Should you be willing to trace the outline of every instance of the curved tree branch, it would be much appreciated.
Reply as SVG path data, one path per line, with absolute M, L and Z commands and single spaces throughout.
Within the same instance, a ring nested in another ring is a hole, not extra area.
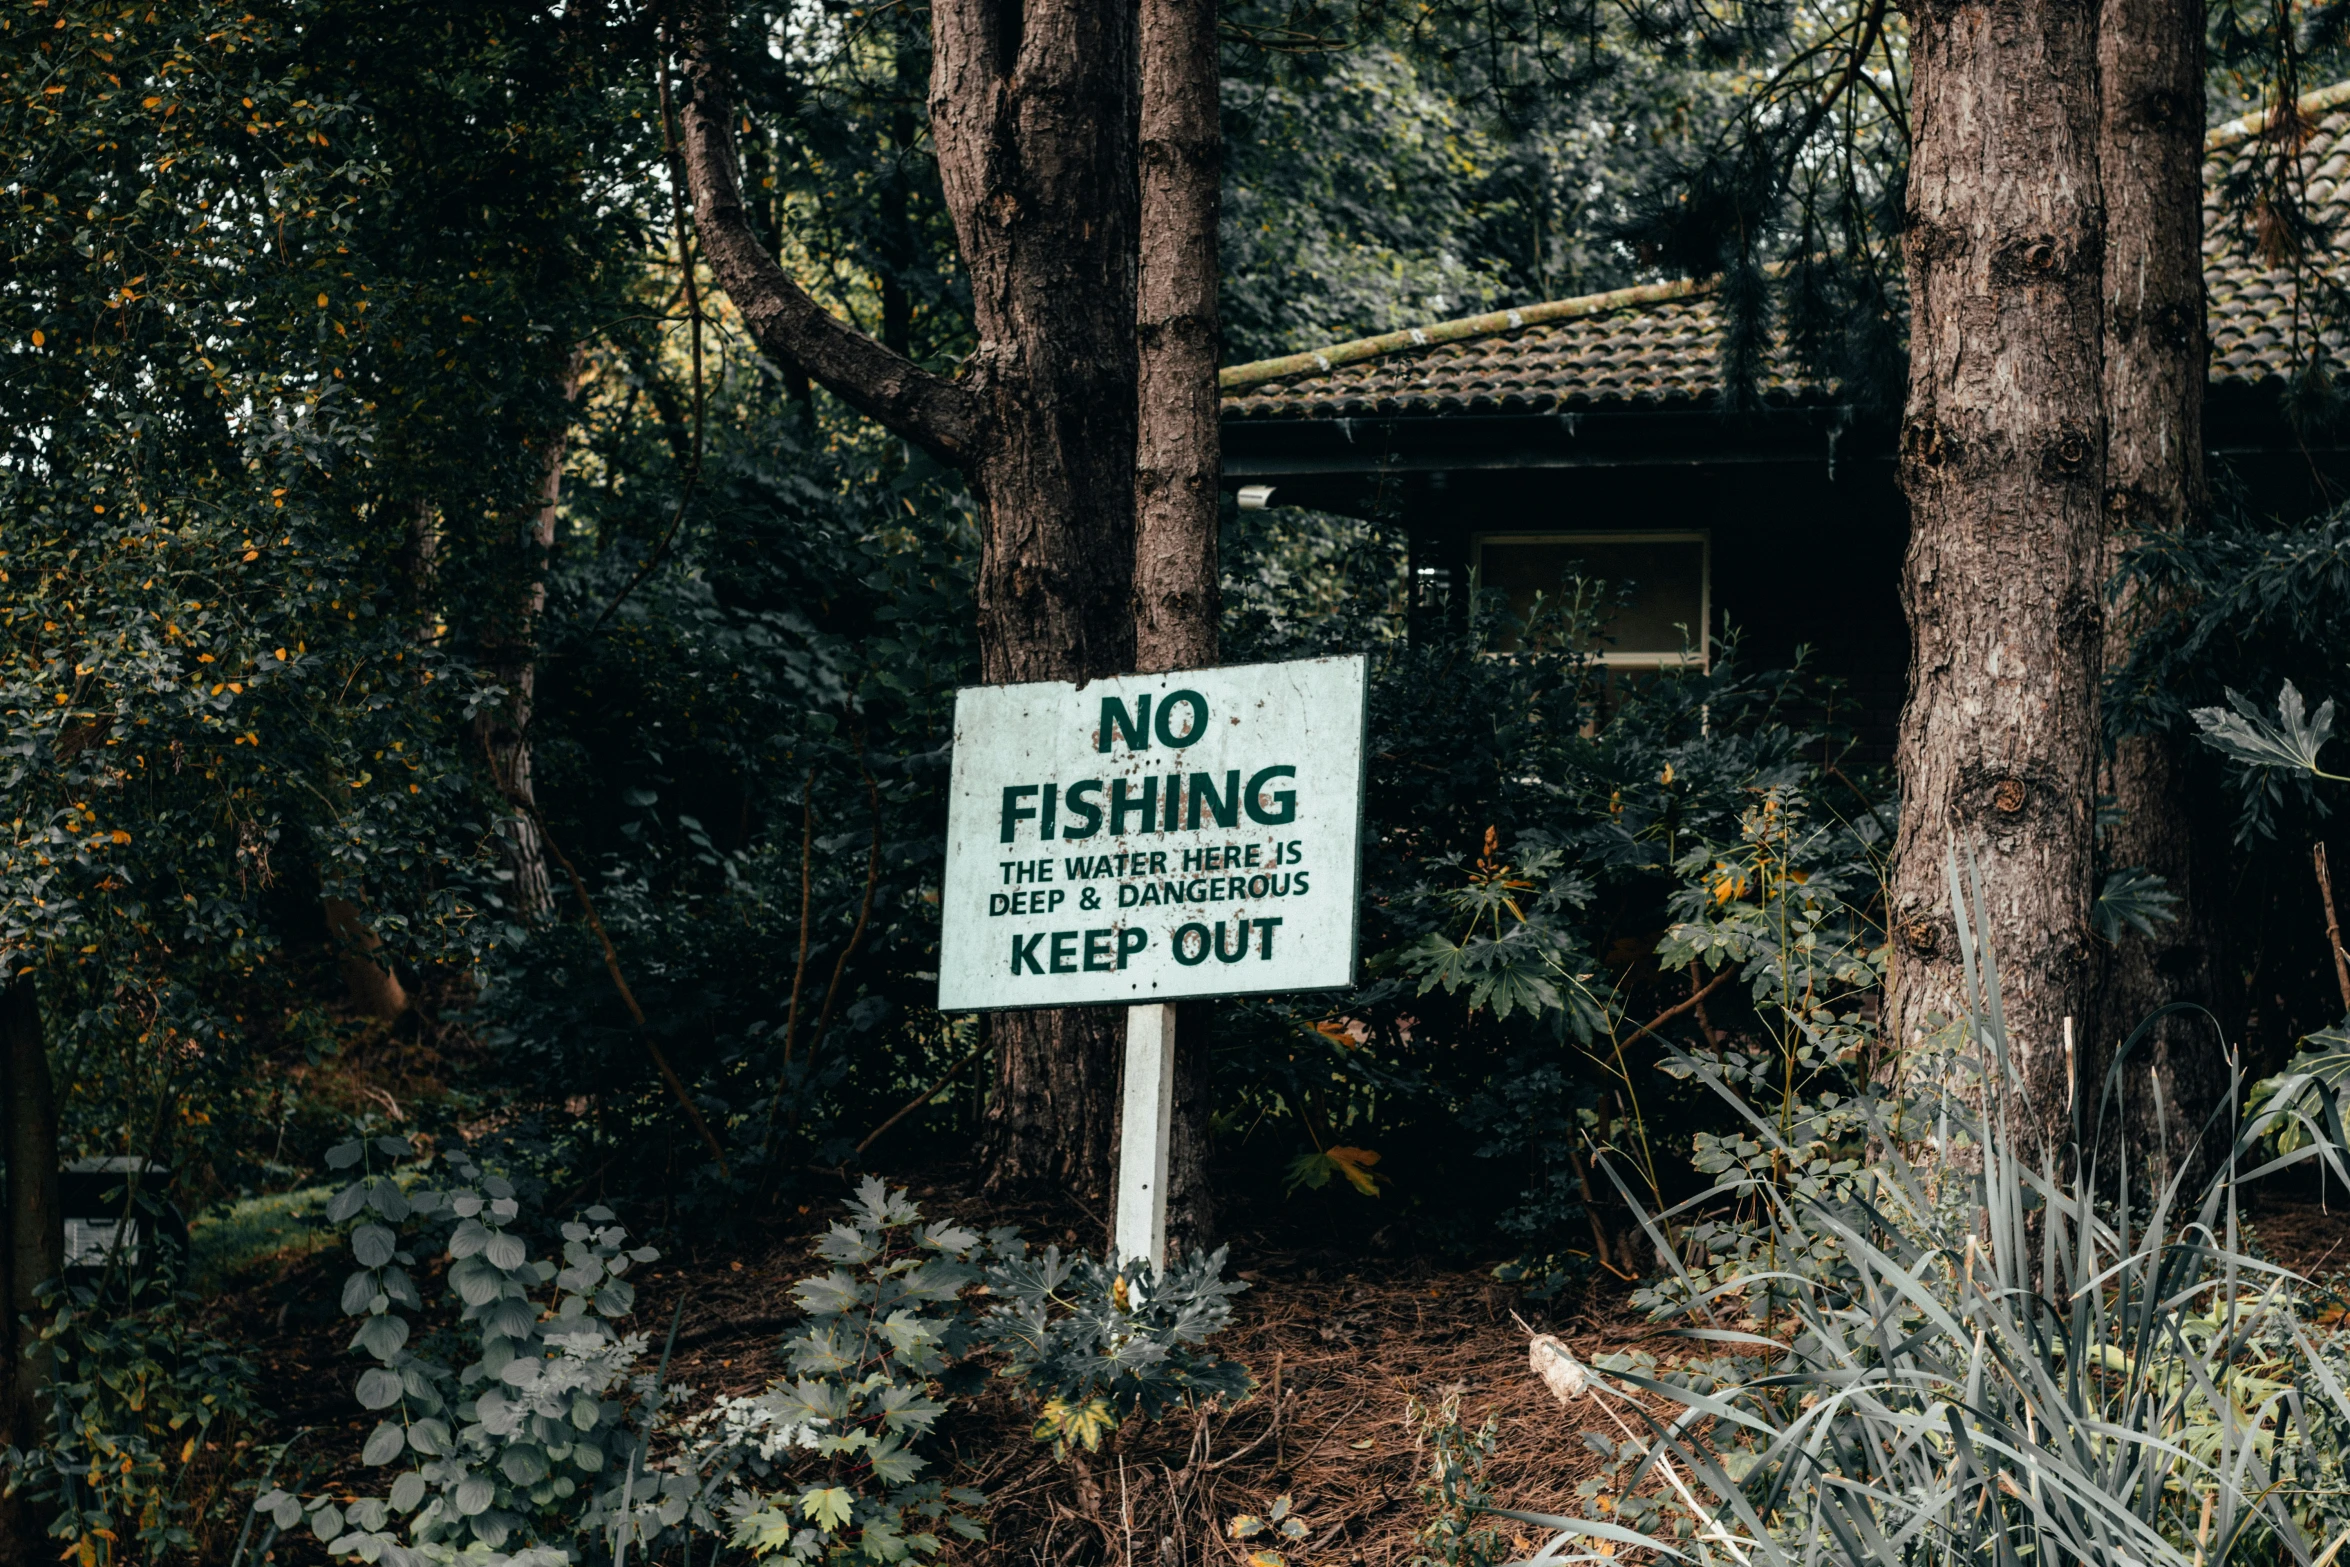
M 756 343 L 765 354 L 806 374 L 861 412 L 952 466 L 968 467 L 980 442 L 981 402 L 970 390 L 921 367 L 836 318 L 789 277 L 759 241 L 744 207 L 734 146 L 731 83 L 720 55 L 724 11 L 716 4 L 697 6 L 686 36 L 688 93 L 683 108 L 686 174 L 704 254 Z

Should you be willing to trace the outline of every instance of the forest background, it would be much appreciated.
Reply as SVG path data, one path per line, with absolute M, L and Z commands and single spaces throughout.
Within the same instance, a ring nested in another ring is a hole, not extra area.
M 688 68 L 724 54 L 748 227 L 831 315 L 942 378 L 986 355 L 932 139 L 933 15 L 913 5 L 738 6 L 718 21 L 623 5 L 113 4 L 10 0 L 0 34 L 7 186 L 0 542 L 0 766 L 10 810 L 0 869 L 1 988 L 13 1310 L 55 1326 L 56 1214 L 33 1171 L 93 1156 L 157 1161 L 115 1197 L 216 1247 L 224 1216 L 322 1207 L 350 1164 L 453 1151 L 543 1209 L 543 1241 L 587 1201 L 664 1246 L 718 1246 L 843 1191 L 842 1171 L 927 1169 L 1005 1202 L 1042 1183 L 1099 1210 L 1106 1128 L 1051 1176 L 1002 1161 L 981 1023 L 931 1007 L 947 720 L 955 687 L 981 679 L 981 505 L 964 475 L 760 348 L 693 217 Z M 1651 1068 L 1690 1049 L 1780 1083 L 1835 1159 L 1862 1147 L 1837 1105 L 1881 1075 L 1895 779 L 1835 730 L 1833 694 L 1802 670 L 1748 669 L 1735 648 L 1602 710 L 1587 632 L 1619 584 L 1582 582 L 1530 628 L 1487 606 L 1413 635 L 1400 522 L 1224 506 L 1218 634 L 1227 661 L 1366 649 L 1375 675 L 1363 986 L 1347 996 L 1253 998 L 1199 1010 L 1204 1176 L 1194 1238 L 1276 1211 L 1372 1254 L 1443 1254 L 1547 1290 L 1641 1275 L 1631 1197 L 1595 1177 L 1603 1150 L 1669 1202 L 1746 1155 L 1713 1094 Z M 1727 405 L 1774 331 L 1829 359 L 1860 400 L 1900 401 L 1907 24 L 1884 5 L 1355 4 L 1222 8 L 1218 357 L 1234 363 L 1503 306 L 1682 276 L 1725 276 Z M 2340 520 L 2233 516 L 2160 555 L 2187 608 L 2146 632 L 2107 723 L 2191 733 L 2189 710 L 2336 667 Z M 164 1558 L 218 1538 L 174 1490 L 169 1400 L 141 1427 L 93 1371 L 70 1407 L 138 1452 L 118 1496 L 23 1488 L 40 1528 Z M 2310 895 L 2242 937 L 2223 1014 L 2259 1077 L 2338 1012 Z M 2210 13 L 2203 119 L 2265 111 L 2337 71 L 2339 19 L 2323 8 L 2260 14 Z M 2211 833 L 2243 836 L 2243 880 L 2301 879 L 2326 806 L 2305 780 L 2234 793 L 2215 753 L 2193 763 Z M 103 1313 L 129 1327 L 93 1355 L 159 1356 L 189 1401 L 233 1359 L 240 1328 L 156 1289 Z M 2098 938 L 2118 950 L 2176 918 L 2161 881 L 2101 863 Z M 82 1454 L 43 1377 L 74 1361 L 16 1356 L 15 1446 Z M 2292 400 L 2309 431 L 2336 417 L 2321 333 Z M 2238 193 L 2251 223 L 2289 210 L 2273 191 Z

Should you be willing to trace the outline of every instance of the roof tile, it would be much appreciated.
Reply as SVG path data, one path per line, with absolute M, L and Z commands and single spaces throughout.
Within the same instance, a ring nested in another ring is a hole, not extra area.
M 1434 327 L 1395 336 L 1396 346 L 1332 365 L 1236 386 L 1255 366 L 1225 372 L 1227 418 L 1321 418 L 1689 406 L 1713 402 L 1719 386 L 1721 318 L 1717 302 L 1701 289 L 1684 287 L 1680 297 L 1582 313 L 1578 301 L 1539 309 L 1564 318 L 1528 326 L 1503 325 L 1503 315 L 1488 318 L 1499 330 L 1463 333 L 1485 322 L 1457 323 L 1449 335 Z M 2268 146 L 2242 133 L 2240 125 L 2205 161 L 2204 250 L 2212 381 L 2256 385 L 2288 377 L 2310 332 L 2336 357 L 2347 347 L 2341 329 L 2316 322 L 2290 269 L 2267 265 L 2243 215 L 2227 213 L 2220 192 L 2228 182 L 2249 179 Z M 2338 87 L 2303 101 L 2326 106 L 2301 157 L 2308 214 L 2330 241 L 2350 218 L 2343 181 L 2350 166 L 2350 94 Z M 1812 401 L 1835 391 L 1809 383 L 1783 341 L 1767 353 L 1758 389 L 1767 404 Z

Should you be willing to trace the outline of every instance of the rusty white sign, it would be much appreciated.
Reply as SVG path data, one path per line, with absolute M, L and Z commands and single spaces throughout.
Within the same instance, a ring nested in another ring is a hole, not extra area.
M 1081 687 L 1057 682 L 967 688 L 958 692 L 943 891 L 939 1007 L 946 1012 L 1170 1000 L 1343 987 L 1354 980 L 1366 726 L 1366 661 L 1359 655 L 1098 680 Z

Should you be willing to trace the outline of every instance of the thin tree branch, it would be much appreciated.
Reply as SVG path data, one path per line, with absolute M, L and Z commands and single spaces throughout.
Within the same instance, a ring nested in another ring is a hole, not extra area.
M 783 1039 L 783 1059 L 776 1089 L 770 1103 L 761 1149 L 763 1158 L 771 1149 L 776 1115 L 791 1081 L 790 1073 L 804 981 L 808 965 L 812 876 L 812 794 L 814 769 L 806 771 L 803 790 L 803 838 L 800 871 L 801 890 L 798 949 L 789 1008 Z
M 1736 971 L 1726 966 L 1710 981 L 1687 998 L 1662 1012 L 1617 1045 L 1619 1050 L 1654 1032 L 1667 1023 L 1697 1008 L 1708 996 L 1728 982 Z
M 717 278 L 761 351 L 823 385 L 859 411 L 958 469 L 972 464 L 982 443 L 983 404 L 969 388 L 932 373 L 834 317 L 792 279 L 767 252 L 748 220 L 737 172 L 731 82 L 720 56 L 726 20 L 724 8 L 705 2 L 694 9 L 686 41 L 688 94 L 682 110 L 686 171 L 703 248 Z

